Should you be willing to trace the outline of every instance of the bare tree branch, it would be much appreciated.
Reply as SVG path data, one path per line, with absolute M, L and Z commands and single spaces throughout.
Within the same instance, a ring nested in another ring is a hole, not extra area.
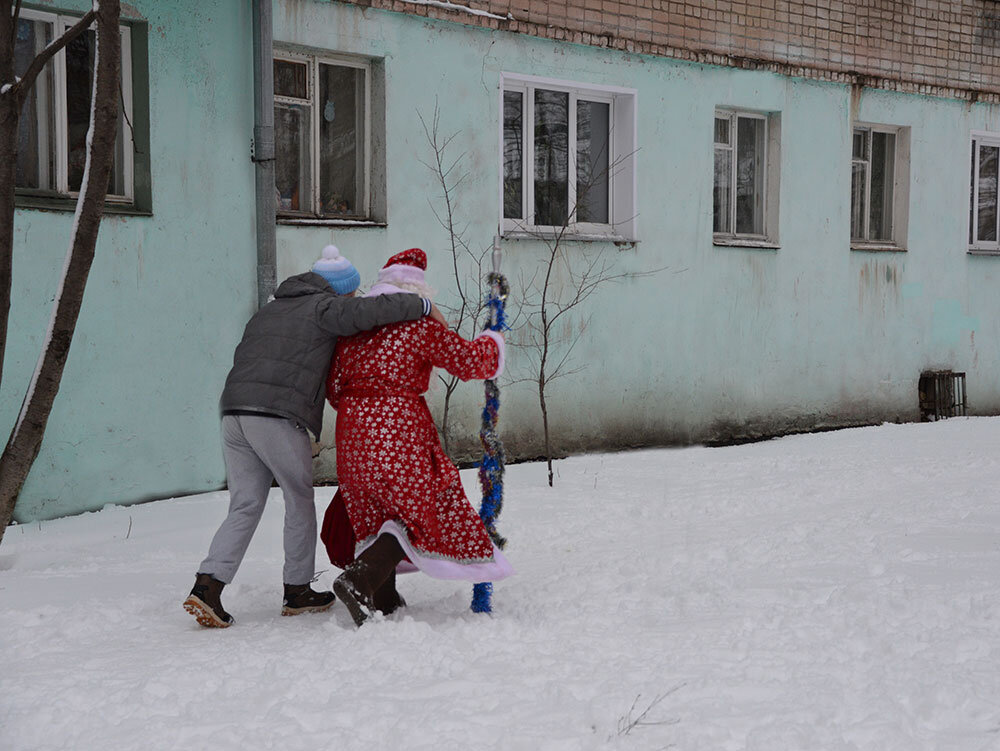
M 680 723 L 680 718 L 675 718 L 659 721 L 645 720 L 651 710 L 662 702 L 664 698 L 673 694 L 685 686 L 687 682 L 682 682 L 652 700 L 646 708 L 637 716 L 633 719 L 633 713 L 642 694 L 637 695 L 630 708 L 626 714 L 618 719 L 618 735 L 627 735 L 638 726 L 672 725 Z
M 460 226 L 457 205 L 458 190 L 470 176 L 463 166 L 467 155 L 465 151 L 453 157 L 449 150 L 460 132 L 444 136 L 440 133 L 440 109 L 436 100 L 430 122 L 418 110 L 417 115 L 431 150 L 431 160 L 419 162 L 433 172 L 443 206 L 440 211 L 429 198 L 428 203 L 435 218 L 447 234 L 454 288 L 459 302 L 457 307 L 440 305 L 448 314 L 456 316 L 455 330 L 464 335 L 472 335 L 466 329 L 474 327 L 484 308 L 483 269 L 484 260 L 490 248 L 475 253 L 465 238 L 469 223 Z M 450 450 L 450 416 L 451 400 L 461 381 L 456 376 L 438 375 L 445 388 L 444 405 L 441 424 L 439 428 L 446 453 Z M 468 278 L 459 263 L 464 257 L 473 264 L 473 281 Z
M 16 4 L 13 11 L 12 16 L 11 42 L 11 46 L 13 46 L 16 39 L 17 27 L 19 19 L 22 2 L 22 0 L 16 0 Z

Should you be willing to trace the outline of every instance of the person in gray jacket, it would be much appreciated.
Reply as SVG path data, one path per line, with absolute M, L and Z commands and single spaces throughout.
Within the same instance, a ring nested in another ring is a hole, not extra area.
M 234 577 L 262 515 L 272 480 L 276 480 L 285 499 L 283 594 L 282 616 L 326 610 L 335 602 L 333 593 L 312 590 L 317 536 L 309 431 L 319 439 L 322 423 L 326 379 L 338 337 L 428 315 L 445 321 L 429 300 L 414 294 L 353 298 L 361 279 L 356 269 L 331 244 L 309 272 L 290 277 L 279 285 L 273 299 L 252 316 L 239 343 L 221 398 L 223 451 L 231 500 L 227 516 L 213 538 L 207 556 L 198 569 L 195 584 L 183 606 L 202 626 L 224 628 L 235 622 L 222 606 L 221 591 Z

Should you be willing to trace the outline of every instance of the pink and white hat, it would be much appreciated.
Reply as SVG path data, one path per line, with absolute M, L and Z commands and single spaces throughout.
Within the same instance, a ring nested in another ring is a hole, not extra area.
M 378 276 L 378 282 L 399 283 L 405 283 L 425 285 L 425 271 L 427 267 L 427 259 L 426 254 L 421 248 L 411 248 L 390 257 Z
M 425 270 L 427 266 L 427 255 L 421 248 L 411 248 L 392 256 L 378 274 L 376 282 L 366 296 L 370 296 L 407 291 L 414 292 L 428 298 L 433 297 L 433 292 L 427 285 L 425 279 Z

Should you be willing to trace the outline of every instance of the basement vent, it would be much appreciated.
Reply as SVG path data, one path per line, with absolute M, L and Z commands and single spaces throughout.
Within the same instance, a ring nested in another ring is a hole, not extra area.
M 950 417 L 966 415 L 966 374 L 949 371 L 926 371 L 920 375 L 918 386 L 921 421 L 934 421 Z

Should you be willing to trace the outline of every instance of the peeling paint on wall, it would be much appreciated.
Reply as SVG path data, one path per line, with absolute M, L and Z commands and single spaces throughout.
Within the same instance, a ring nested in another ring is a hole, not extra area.
M 122 18 L 133 20 L 138 20 L 145 21 L 146 17 L 132 4 L 121 1 L 120 5 Z

